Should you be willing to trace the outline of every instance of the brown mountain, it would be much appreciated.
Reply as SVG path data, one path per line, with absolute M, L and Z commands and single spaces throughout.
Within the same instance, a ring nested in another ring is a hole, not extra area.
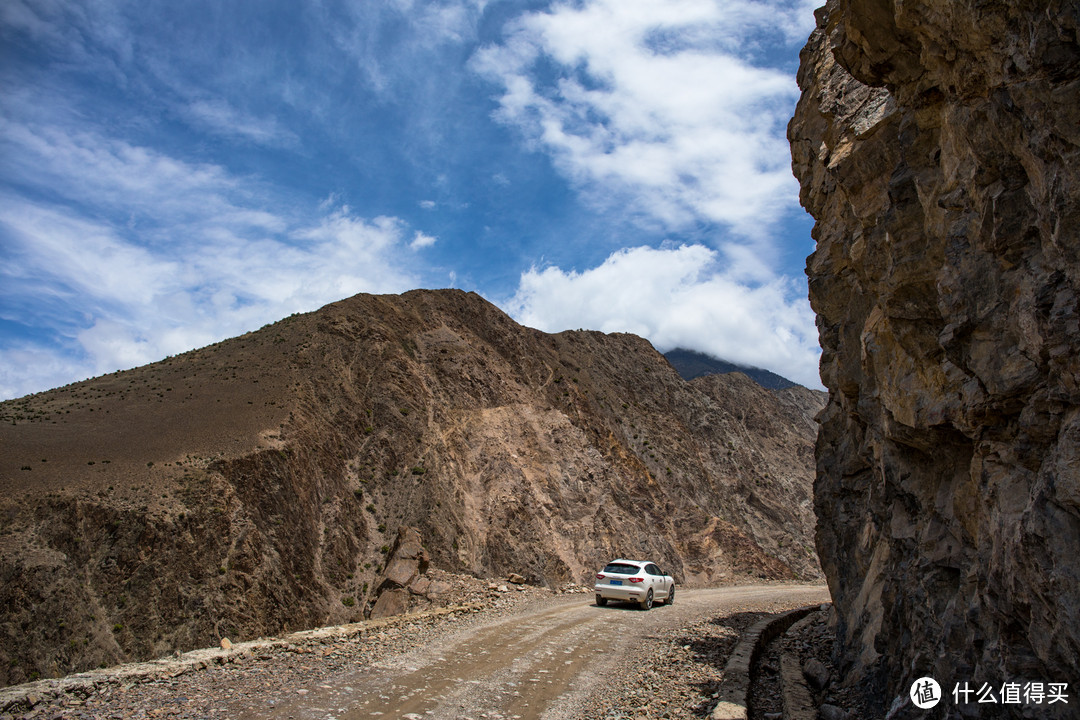
M 417 290 L 401 296 L 358 296 L 215 345 L 149 365 L 0 404 L 0 678 L 6 684 L 216 643 L 359 618 L 372 604 L 389 547 L 404 527 L 416 527 L 433 568 L 482 578 L 518 573 L 534 583 L 586 582 L 599 564 L 617 555 L 653 557 L 685 585 L 713 583 L 743 573 L 776 578 L 818 576 L 812 537 L 813 416 L 824 406 L 823 394 L 797 387 L 771 393 L 738 373 L 686 382 L 644 339 L 630 335 L 572 332 L 551 335 L 522 327 L 474 293 Z

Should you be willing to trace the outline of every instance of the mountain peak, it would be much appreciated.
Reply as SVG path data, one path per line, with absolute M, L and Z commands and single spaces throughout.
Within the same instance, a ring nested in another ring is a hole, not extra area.
M 722 359 L 697 351 L 681 348 L 677 348 L 663 354 L 684 380 L 691 380 L 707 375 L 740 372 L 746 375 L 766 389 L 778 390 L 798 386 L 798 384 L 771 371 L 751 366 L 743 365 Z

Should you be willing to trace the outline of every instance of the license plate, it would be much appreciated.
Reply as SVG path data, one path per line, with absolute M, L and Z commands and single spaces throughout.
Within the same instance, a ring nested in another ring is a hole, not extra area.
M 623 584 L 621 580 L 611 580 L 609 585 L 616 586 L 620 586 Z

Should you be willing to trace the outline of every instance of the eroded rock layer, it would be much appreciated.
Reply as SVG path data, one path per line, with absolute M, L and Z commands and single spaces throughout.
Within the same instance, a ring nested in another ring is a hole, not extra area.
M 684 380 L 652 346 L 639 337 L 576 331 L 551 335 L 522 327 L 478 296 L 457 291 L 417 291 L 401 296 L 358 296 L 198 351 L 0 405 L 0 682 L 9 683 L 216 644 L 222 636 L 237 640 L 406 610 L 447 595 L 445 584 L 424 575 L 424 568 L 484 578 L 506 578 L 511 572 L 535 584 L 587 583 L 599 565 L 619 555 L 651 557 L 686 586 L 746 577 L 819 577 L 812 541 L 813 416 L 824 406 L 824 395 L 801 387 L 769 392 L 740 374 Z
M 822 377 L 830 395 L 817 447 L 818 548 L 839 616 L 838 632 L 846 665 L 890 704 L 903 705 L 913 679 L 931 674 L 950 690 L 955 682 L 1052 681 L 1075 683 L 1080 676 L 1080 337 L 1077 301 L 1080 278 L 1080 53 L 1076 38 L 1080 14 L 1076 2 L 832 0 L 818 14 L 818 27 L 803 52 L 799 83 L 804 93 L 788 131 L 803 204 L 815 218 L 817 247 L 806 269 L 823 348 Z M 1036 711 L 1030 708 L 996 708 L 1001 713 Z

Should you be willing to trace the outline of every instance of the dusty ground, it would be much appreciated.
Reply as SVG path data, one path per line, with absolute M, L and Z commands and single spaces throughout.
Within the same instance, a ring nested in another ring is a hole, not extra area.
M 370 718 L 524 719 L 703 717 L 708 715 L 724 663 L 741 630 L 761 614 L 827 600 L 827 591 L 821 586 L 771 584 L 682 591 L 672 606 L 658 606 L 647 612 L 626 605 L 595 606 L 589 594 L 511 601 L 487 611 L 429 618 L 350 637 L 328 637 L 315 642 L 264 648 L 197 671 L 141 682 L 103 684 L 86 697 L 39 698 L 33 709 L 11 708 L 1 718 L 277 718 L 295 720 L 362 720 Z

